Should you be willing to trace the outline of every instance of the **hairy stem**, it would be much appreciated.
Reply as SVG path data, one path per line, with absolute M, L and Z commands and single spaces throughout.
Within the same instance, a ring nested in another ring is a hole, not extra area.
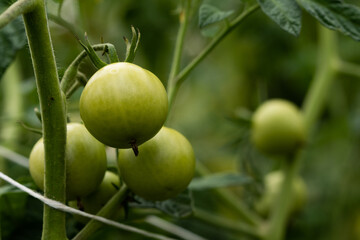
M 37 0 L 20 0 L 15 2 L 0 15 L 0 29 L 6 25 L 17 17 L 23 14 L 31 11 L 35 8 Z
M 45 154 L 45 196 L 63 203 L 65 202 L 65 155 L 66 133 L 66 113 L 64 96 L 61 91 L 57 71 L 48 25 L 44 0 L 37 0 L 34 10 L 23 15 L 33 66 L 38 90 L 40 105 L 42 116 L 42 123 Z M 47 240 L 62 240 L 66 239 L 65 221 L 65 213 L 45 205 L 44 207 L 43 230 L 42 239 Z
M 186 78 L 193 69 L 224 39 L 225 35 L 226 36 L 240 23 L 247 17 L 252 13 L 259 8 L 259 4 L 254 5 L 249 7 L 230 23 L 228 24 L 226 28 L 221 31 L 218 35 L 214 37 L 212 41 L 204 48 L 200 54 L 196 57 L 177 75 L 174 80 L 174 85 L 168 88 L 169 100 L 169 110 L 172 107 L 178 91 L 180 87 Z

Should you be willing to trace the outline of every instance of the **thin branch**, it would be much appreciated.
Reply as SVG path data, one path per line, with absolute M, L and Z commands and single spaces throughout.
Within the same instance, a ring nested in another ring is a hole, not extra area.
M 202 52 L 195 57 L 176 77 L 174 81 L 175 82 L 175 86 L 168 90 L 169 98 L 169 108 L 171 109 L 175 98 L 180 87 L 186 78 L 193 69 L 212 51 L 221 41 L 224 37 L 228 35 L 231 31 L 235 29 L 235 27 L 245 19 L 252 13 L 259 8 L 259 4 L 254 5 L 249 7 L 236 18 L 224 29 L 216 36 L 214 38 L 202 51 Z
M 80 38 L 78 37 L 83 35 L 83 33 L 72 24 L 63 19 L 62 17 L 54 15 L 54 14 L 49 13 L 47 14 L 49 19 L 50 20 L 55 23 L 63 27 L 69 31 L 70 31 L 72 35 L 73 35 L 78 39 Z
M 253 236 L 258 238 L 262 238 L 263 234 L 260 232 L 260 228 L 256 227 L 246 224 L 240 222 L 236 222 L 219 216 L 197 208 L 195 209 L 194 210 L 194 217 L 202 221 L 210 224 L 216 227 L 222 227 L 222 228 L 237 232 L 245 233 Z
M 15 2 L 3 12 L 0 16 L 0 29 L 7 25 L 10 22 L 16 18 L 21 15 L 29 12 L 33 10 L 35 7 L 37 3 L 37 1 L 35 0 L 20 0 Z
M 348 62 L 341 60 L 337 60 L 334 65 L 335 69 L 340 73 L 347 74 L 356 77 L 360 78 L 360 66 L 359 64 L 355 64 L 350 62 Z

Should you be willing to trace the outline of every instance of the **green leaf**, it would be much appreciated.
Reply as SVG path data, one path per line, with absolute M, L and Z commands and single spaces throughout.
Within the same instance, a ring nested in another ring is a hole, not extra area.
M 8 66 L 11 64 L 15 57 L 18 50 L 24 47 L 26 43 L 26 39 L 25 30 L 21 17 L 16 18 L 16 19 L 0 30 L 0 54 L 1 58 L 0 65 L 0 79 L 1 79 Z M 5 1 L 0 1 L 0 11 L 1 13 L 9 6 L 5 4 Z
M 257 0 L 263 12 L 268 16 L 275 22 L 283 29 L 293 35 L 298 36 L 301 30 L 301 18 L 302 14 L 301 9 L 295 1 L 296 0 Z
M 246 184 L 251 182 L 252 180 L 251 178 L 234 173 L 221 173 L 217 174 L 214 174 L 207 176 L 199 178 L 194 178 L 190 184 L 189 187 L 190 190 L 204 190 L 213 188 L 217 188 L 231 186 L 237 186 Z
M 199 27 L 202 28 L 211 24 L 219 22 L 225 19 L 235 12 L 231 10 L 229 11 L 223 11 L 211 5 L 207 4 L 204 4 L 200 6 L 199 11 Z
M 174 198 L 168 200 L 162 201 L 157 201 L 155 202 L 146 200 L 136 195 L 134 197 L 136 202 L 134 203 L 130 203 L 131 208 L 132 207 L 147 208 L 155 208 L 173 217 L 177 218 L 181 218 L 186 217 L 192 214 L 192 200 L 190 194 L 191 193 L 187 190 L 185 191 Z
M 300 5 L 311 15 L 317 19 L 321 24 L 330 29 L 338 31 L 352 38 L 357 41 L 360 41 L 360 8 L 356 6 L 344 3 L 340 0 L 297 0 Z

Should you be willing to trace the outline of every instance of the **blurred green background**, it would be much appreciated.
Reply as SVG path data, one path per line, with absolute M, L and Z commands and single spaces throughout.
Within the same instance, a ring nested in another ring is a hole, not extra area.
M 214 172 L 237 172 L 254 177 L 256 181 L 249 185 L 230 188 L 252 208 L 259 197 L 263 188 L 262 179 L 265 173 L 278 167 L 279 163 L 257 153 L 248 142 L 249 127 L 238 119 L 236 113 L 246 110 L 253 111 L 263 101 L 270 98 L 285 98 L 301 106 L 315 71 L 318 47 L 317 36 L 317 22 L 304 12 L 302 31 L 298 39 L 282 30 L 259 10 L 247 19 L 228 36 L 214 50 L 190 75 L 181 88 L 170 116 L 167 125 L 183 133 L 193 145 L 197 159 Z M 301 171 L 308 188 L 308 201 L 304 208 L 292 217 L 288 225 L 286 239 L 360 239 L 360 94 L 360 79 L 339 73 L 328 95 L 325 111 L 310 137 Z M 131 38 L 131 25 L 140 29 L 141 42 L 134 62 L 154 73 L 166 84 L 169 73 L 178 26 L 178 13 L 179 1 L 171 0 L 121 0 L 83 0 L 75 1 L 65 0 L 61 16 L 84 33 L 86 31 L 92 44 L 99 43 L 101 38 L 115 45 L 122 60 L 126 54 L 123 36 Z M 39 105 L 28 46 L 17 53 L 16 61 L 8 70 L 0 83 L 0 144 L 28 157 L 33 145 L 40 136 L 21 127 L 19 121 L 36 128 L 42 127 L 33 110 Z M 41 235 L 42 205 L 22 192 L 12 191 L 1 197 L 1 231 L 3 239 L 39 239 Z M 60 77 L 66 68 L 82 49 L 69 31 L 50 21 L 50 28 Z M 195 57 L 212 38 L 204 36 L 212 31 L 201 31 L 198 26 L 198 7 L 201 1 L 194 1 L 194 14 L 191 19 L 184 46 L 182 67 Z M 195 219 L 190 218 L 173 221 L 208 239 L 252 239 L 245 235 L 213 227 Z M 195 204 L 219 215 L 237 220 L 231 209 L 225 206 L 210 191 L 194 192 Z M 345 60 L 360 65 L 360 43 L 339 34 L 338 39 L 339 55 Z M 1 163 L 2 171 L 19 181 L 33 187 L 28 170 L 2 159 Z M 144 238 L 105 226 L 93 239 L 101 239 L 140 239 Z M 68 101 L 69 115 L 72 121 L 79 121 L 78 104 L 81 89 Z M 204 1 L 225 10 L 240 9 L 244 2 L 234 0 L 216 1 Z M 82 227 L 69 215 L 68 227 L 70 236 Z M 89 78 L 96 69 L 87 61 L 79 67 Z M 56 14 L 58 3 L 48 0 L 48 11 Z M 154 229 L 140 222 L 133 222 L 135 226 L 154 231 Z

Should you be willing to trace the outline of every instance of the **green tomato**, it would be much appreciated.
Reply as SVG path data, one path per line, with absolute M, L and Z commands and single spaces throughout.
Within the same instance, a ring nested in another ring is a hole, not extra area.
M 265 190 L 264 194 L 260 200 L 260 201 L 256 203 L 255 207 L 258 212 L 266 217 L 269 213 L 270 209 L 272 209 L 277 202 L 276 201 L 284 179 L 284 175 L 282 171 L 275 171 L 266 175 L 264 180 L 265 186 Z M 296 177 L 293 183 L 292 190 L 293 188 L 293 199 L 290 208 L 290 213 L 294 213 L 302 209 L 306 202 L 307 196 L 307 190 L 305 182 L 300 177 Z
M 92 135 L 100 141 L 109 146 L 119 148 L 130 148 L 136 145 L 138 146 L 153 137 L 161 128 L 167 118 L 168 104 L 167 95 L 164 87 L 159 79 L 149 71 L 130 63 L 120 62 L 108 65 L 97 71 L 90 79 L 85 87 L 80 99 L 80 115 L 86 127 Z
M 270 100 L 262 104 L 255 112 L 252 119 L 252 141 L 257 148 L 261 151 L 268 154 L 291 154 L 304 144 L 306 137 L 306 132 L 302 113 L 298 109 L 294 104 L 285 100 L 277 99 Z
M 82 210 L 88 213 L 95 214 L 100 210 L 117 191 L 120 187 L 121 183 L 118 175 L 110 171 L 106 171 L 105 175 L 99 187 L 93 192 L 87 196 L 79 199 L 80 201 L 78 205 L 78 201 L 71 201 L 67 204 L 71 207 L 79 209 L 80 205 Z M 77 219 L 81 222 L 86 223 L 89 219 L 75 215 Z
M 65 154 L 66 168 L 66 196 L 68 201 L 80 197 L 85 196 L 94 191 L 100 184 L 104 176 L 107 165 L 105 146 L 94 138 L 86 129 L 82 124 L 74 123 L 67 124 L 67 133 Z M 44 190 L 44 160 L 45 162 L 43 140 L 42 138 L 34 145 L 29 158 L 29 167 L 30 173 L 35 183 L 40 189 Z
M 159 201 L 168 199 L 174 197 L 186 189 L 193 177 L 195 168 L 195 159 L 194 152 L 190 143 L 184 136 L 175 130 L 169 128 L 163 127 L 156 136 L 139 147 L 139 155 L 136 157 L 130 149 L 119 150 L 118 164 L 121 174 L 123 180 L 134 193 L 145 199 L 153 201 Z

